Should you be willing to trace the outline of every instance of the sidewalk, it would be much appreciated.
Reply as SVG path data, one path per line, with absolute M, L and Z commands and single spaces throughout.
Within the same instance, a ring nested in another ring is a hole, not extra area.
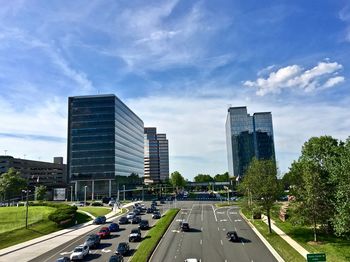
M 310 253 L 294 240 L 290 237 L 284 232 L 276 226 L 274 221 L 271 218 L 271 226 L 272 230 L 288 243 L 291 246 L 306 259 L 308 254 Z M 268 224 L 267 217 L 268 216 L 262 215 L 262 221 Z
M 10 247 L 6 248 L 0 250 L 0 262 L 15 261 L 28 261 L 37 257 L 77 237 L 85 234 L 90 231 L 95 229 L 101 225 L 94 225 L 93 221 L 89 221 L 89 222 L 71 227 L 71 228 L 61 230 L 47 235 L 24 242 Z M 113 217 L 117 216 L 120 209 L 111 212 L 106 215 L 107 220 Z M 132 205 L 137 202 L 132 202 L 122 206 L 122 208 L 126 208 Z M 80 237 L 77 241 L 81 241 Z

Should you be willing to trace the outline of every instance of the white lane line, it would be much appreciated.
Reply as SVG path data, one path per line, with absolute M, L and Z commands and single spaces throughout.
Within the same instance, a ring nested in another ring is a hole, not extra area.
M 241 242 L 243 246 L 244 244 L 243 240 L 242 239 Z
M 204 213 L 203 210 L 203 205 L 202 203 L 202 208 L 201 217 L 201 221 L 203 221 L 204 214 L 203 216 Z
M 221 240 L 221 245 L 223 245 L 223 241 L 221 239 L 220 242 Z
M 195 204 L 192 204 L 192 207 L 190 211 L 188 216 L 187 220 L 188 222 L 192 211 Z
M 203 227 L 201 227 L 201 231 L 203 231 Z
M 227 213 L 227 216 L 229 219 L 231 223 L 232 221 L 229 215 L 229 210 L 231 209 L 228 209 L 226 213 Z
M 203 242 L 201 238 L 200 243 L 201 246 Z
M 217 212 L 217 214 L 224 214 L 226 213 L 222 211 L 218 211 L 220 212 Z
M 220 222 L 227 222 L 227 219 L 220 219 Z
M 220 230 L 218 226 L 218 231 L 220 231 Z
M 216 223 L 218 221 L 216 215 L 215 210 L 213 206 L 214 205 L 211 205 L 212 207 L 215 218 Z

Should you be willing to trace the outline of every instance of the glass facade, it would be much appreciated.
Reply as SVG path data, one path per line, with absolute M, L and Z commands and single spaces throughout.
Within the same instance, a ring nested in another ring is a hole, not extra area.
M 249 165 L 252 158 L 255 157 L 258 159 L 275 159 L 274 144 L 273 136 L 272 117 L 271 112 L 256 113 L 252 116 L 247 113 L 247 107 L 229 107 L 226 122 L 226 138 L 228 162 L 229 171 L 230 175 L 238 176 L 242 177 Z
M 95 96 L 89 96 L 69 97 L 69 104 L 68 127 L 68 173 L 71 181 L 80 181 L 77 189 L 80 193 L 83 187 L 87 186 L 90 193 L 103 195 L 110 194 L 110 186 L 115 192 L 118 181 L 117 177 L 126 177 L 133 173 L 143 176 L 143 121 L 137 116 L 122 102 L 114 95 L 99 95 Z M 94 189 L 89 181 L 94 180 Z
M 144 142 L 145 146 L 144 155 L 144 168 L 145 172 L 144 176 L 146 184 L 160 182 L 166 180 L 169 176 L 169 162 L 168 141 L 166 138 L 166 134 L 157 134 L 156 128 L 152 127 L 144 128 Z

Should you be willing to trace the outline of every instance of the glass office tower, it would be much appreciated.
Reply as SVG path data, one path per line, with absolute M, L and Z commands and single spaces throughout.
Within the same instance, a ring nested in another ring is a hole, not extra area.
M 274 141 L 273 136 L 272 117 L 271 112 L 254 113 L 253 116 L 249 115 L 246 107 L 229 107 L 226 122 L 226 136 L 227 150 L 229 174 L 237 177 L 242 177 L 249 165 L 253 157 L 260 159 L 271 159 L 275 160 Z
M 69 97 L 68 116 L 68 174 L 71 182 L 75 183 L 75 192 L 76 198 L 81 200 L 85 196 L 85 190 L 89 199 L 100 198 L 104 196 L 109 196 L 116 195 L 117 188 L 127 183 L 127 177 L 134 173 L 143 176 L 143 152 L 144 148 L 143 133 L 144 126 L 142 120 L 134 113 L 120 100 L 114 95 L 96 95 L 94 96 L 83 96 Z
M 162 182 L 169 178 L 169 162 L 168 141 L 166 138 L 166 134 L 157 134 L 156 127 L 146 127 L 144 130 L 144 142 L 145 146 L 144 159 L 144 180 L 146 184 Z

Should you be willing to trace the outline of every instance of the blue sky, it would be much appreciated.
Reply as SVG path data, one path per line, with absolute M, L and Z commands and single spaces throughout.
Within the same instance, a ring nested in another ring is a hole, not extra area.
M 114 93 L 142 118 L 146 126 L 156 126 L 159 132 L 167 133 L 170 147 L 170 171 L 179 170 L 188 180 L 199 173 L 217 174 L 227 171 L 227 163 L 224 125 L 228 106 L 248 106 L 248 112 L 272 111 L 275 137 L 276 157 L 282 174 L 287 171 L 292 161 L 298 158 L 303 143 L 312 136 L 331 135 L 339 139 L 345 139 L 349 136 L 350 124 L 349 112 L 350 98 L 349 90 L 350 46 L 350 3 L 346 1 L 321 0 L 315 5 L 314 1 L 208 1 L 14 1 L 0 0 L 0 153 L 21 157 L 51 161 L 54 156 L 66 156 L 67 112 L 67 96 Z

